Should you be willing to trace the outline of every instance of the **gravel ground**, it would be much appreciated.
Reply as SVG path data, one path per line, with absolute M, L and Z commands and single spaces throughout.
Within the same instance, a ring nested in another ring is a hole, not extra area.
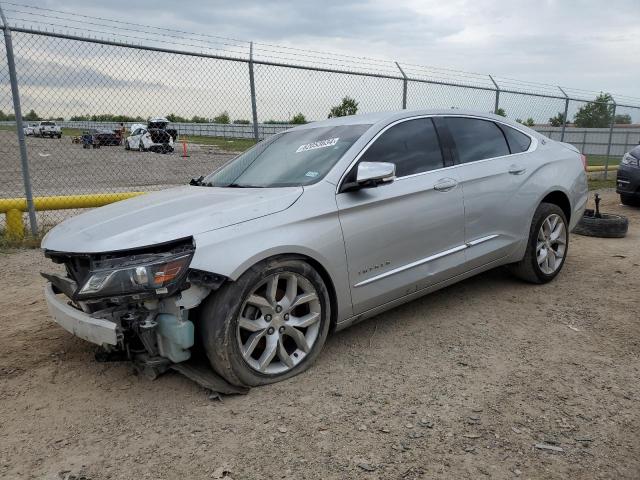
M 67 136 L 57 139 L 26 137 L 33 196 L 47 196 L 134 191 L 146 191 L 186 184 L 192 178 L 208 174 L 237 154 L 219 150 L 212 146 L 189 145 L 187 158 L 182 157 L 181 145 L 176 147 L 178 151 L 168 154 L 158 154 L 150 152 L 126 151 L 123 146 L 104 146 L 98 149 L 83 149 L 81 144 L 71 144 L 71 137 Z M 0 198 L 25 197 L 17 137 L 13 132 L 0 130 Z M 70 216 L 81 213 L 80 210 L 37 211 L 38 226 L 45 230 Z M 0 213 L 0 230 L 4 227 L 5 218 Z
M 121 146 L 104 146 L 98 149 L 83 149 L 81 144 L 71 144 L 71 137 L 56 139 L 27 137 L 30 172 L 35 196 L 157 189 L 169 185 L 185 184 L 193 177 L 209 173 L 234 155 L 211 146 L 190 145 L 188 158 L 183 158 L 181 146 L 177 146 L 177 151 L 166 155 L 149 152 L 127 151 Z M 0 130 L 0 158 L 4 159 L 0 164 L 0 197 L 24 197 L 24 191 L 16 133 Z
M 94 361 L 92 347 L 61 330 L 48 319 L 38 270 L 52 268 L 36 250 L 1 254 L 0 317 L 5 332 L 0 338 L 0 478 L 170 479 L 221 478 L 246 479 L 273 478 L 419 478 L 638 479 L 640 470 L 640 335 L 638 293 L 640 286 L 640 210 L 618 206 L 614 193 L 605 193 L 604 211 L 623 213 L 632 219 L 628 237 L 612 240 L 574 236 L 563 273 L 551 285 L 533 286 L 516 281 L 500 268 L 408 304 L 332 336 L 315 366 L 300 376 L 275 385 L 254 389 L 247 395 L 211 400 L 205 390 L 176 374 L 168 374 L 153 382 L 134 376 L 128 363 L 99 364 Z

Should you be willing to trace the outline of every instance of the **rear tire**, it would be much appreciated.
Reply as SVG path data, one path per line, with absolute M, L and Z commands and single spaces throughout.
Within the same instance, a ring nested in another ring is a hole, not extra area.
M 636 195 L 620 194 L 620 202 L 625 205 L 637 207 L 640 206 L 640 196 Z
M 320 275 L 300 257 L 280 256 L 260 262 L 252 267 L 235 282 L 228 282 L 206 300 L 200 312 L 199 329 L 203 346 L 213 369 L 231 384 L 243 386 L 257 386 L 277 382 L 294 376 L 308 369 L 319 354 L 324 344 L 329 330 L 331 314 L 329 293 Z
M 555 278 L 562 269 L 568 251 L 569 241 L 568 223 L 562 209 L 557 205 L 543 202 L 538 207 L 533 217 L 531 225 L 524 258 L 519 262 L 509 265 L 509 268 L 514 275 L 523 280 L 532 283 L 540 284 L 549 282 Z

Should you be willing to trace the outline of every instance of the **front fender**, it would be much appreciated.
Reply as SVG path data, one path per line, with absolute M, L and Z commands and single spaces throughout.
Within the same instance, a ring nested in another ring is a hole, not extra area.
M 197 247 L 190 267 L 226 276 L 234 282 L 253 265 L 274 255 L 293 254 L 307 256 L 322 266 L 331 279 L 336 296 L 338 310 L 337 315 L 338 322 L 352 315 L 351 295 L 349 286 L 346 254 L 335 201 L 335 186 L 322 182 L 311 187 L 305 187 L 305 192 L 296 203 L 286 210 L 249 221 L 193 236 Z

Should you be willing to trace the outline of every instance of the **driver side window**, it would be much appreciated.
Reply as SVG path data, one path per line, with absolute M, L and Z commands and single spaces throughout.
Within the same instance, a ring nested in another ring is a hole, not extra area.
M 438 137 L 432 119 L 428 118 L 420 118 L 402 122 L 389 128 L 370 146 L 360 159 L 361 162 L 388 162 L 396 165 L 396 177 L 402 177 L 445 167 Z

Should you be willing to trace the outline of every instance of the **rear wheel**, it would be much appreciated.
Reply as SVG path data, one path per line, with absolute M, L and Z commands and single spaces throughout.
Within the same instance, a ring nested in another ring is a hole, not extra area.
M 139 146 L 138 148 L 140 152 L 145 152 L 146 150 L 142 141 L 143 140 L 140 140 Z
M 546 203 L 541 203 L 536 210 L 531 224 L 527 246 L 524 257 L 520 262 L 510 265 L 510 269 L 517 277 L 532 283 L 546 283 L 554 279 L 561 270 L 567 255 L 569 240 L 569 234 L 565 215 L 561 208 L 554 204 Z
M 622 204 L 629 206 L 640 206 L 640 195 L 636 195 L 620 194 L 620 200 Z
M 307 369 L 319 354 L 326 340 L 330 323 L 330 303 L 328 291 L 320 275 L 307 263 L 300 259 L 289 257 L 277 257 L 253 266 L 235 282 L 229 282 L 206 301 L 201 312 L 200 330 L 205 350 L 214 370 L 232 384 L 254 386 L 272 383 L 289 378 Z

